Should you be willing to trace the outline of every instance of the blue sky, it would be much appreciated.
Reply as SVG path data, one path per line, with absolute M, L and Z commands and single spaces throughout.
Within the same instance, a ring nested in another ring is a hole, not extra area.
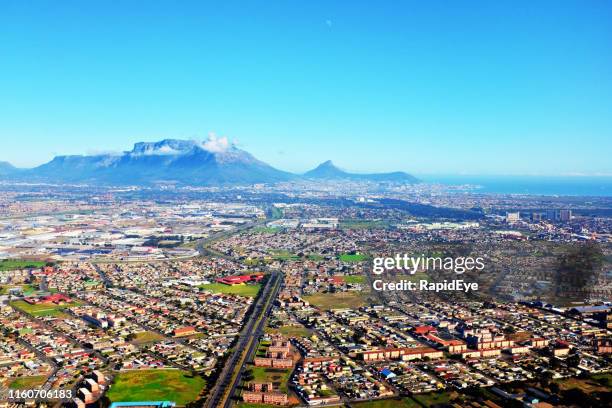
M 40 164 L 57 154 L 76 154 L 128 150 L 134 142 L 170 138 L 205 139 L 210 131 L 225 136 L 264 161 L 283 169 L 302 172 L 329 158 L 344 168 L 363 171 L 403 170 L 419 174 L 612 174 L 612 4 L 608 1 L 296 1 L 269 2 L 73 1 L 3 1 L 0 5 L 0 157 L 22 167 Z

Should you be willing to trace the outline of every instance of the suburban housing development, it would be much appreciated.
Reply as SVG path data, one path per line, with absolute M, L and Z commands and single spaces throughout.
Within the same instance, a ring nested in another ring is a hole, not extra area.
M 466 194 L 423 185 L 382 187 L 362 182 L 340 183 L 329 181 L 299 187 L 283 185 L 221 188 L 218 192 L 177 190 L 165 201 L 133 196 L 137 190 L 45 187 L 44 197 L 23 199 L 28 186 L 6 191 L 2 210 L 0 291 L 0 390 L 4 406 L 36 404 L 82 407 L 124 404 L 223 407 L 344 405 L 364 408 L 392 402 L 401 406 L 567 406 L 587 400 L 590 407 L 608 404 L 612 317 L 610 266 L 610 222 L 607 198 L 594 198 L 586 204 L 573 198 Z M 481 258 L 485 268 L 460 273 L 445 269 L 392 266 L 374 274 L 373 258 L 401 255 L 458 259 Z M 476 291 L 406 290 L 406 286 L 388 285 L 382 291 L 374 282 L 444 282 L 458 279 L 479 284 Z

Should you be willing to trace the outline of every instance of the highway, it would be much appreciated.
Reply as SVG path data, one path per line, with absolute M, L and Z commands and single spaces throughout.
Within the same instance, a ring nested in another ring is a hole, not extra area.
M 280 273 L 276 271 L 272 271 L 266 284 L 254 307 L 254 308 L 240 334 L 234 351 L 223 368 L 206 402 L 205 407 L 211 408 L 224 407 L 229 407 L 232 401 L 232 397 L 240 383 L 241 377 L 246 363 L 256 350 L 258 338 L 263 332 L 271 308 L 280 288 L 281 281 L 282 281 Z
M 209 245 L 214 242 L 237 234 L 241 232 L 264 224 L 269 220 L 264 219 L 262 220 L 255 220 L 244 224 L 234 229 L 214 233 L 207 237 L 197 241 L 196 248 L 201 256 L 208 256 L 219 257 L 232 260 L 234 258 L 210 249 Z

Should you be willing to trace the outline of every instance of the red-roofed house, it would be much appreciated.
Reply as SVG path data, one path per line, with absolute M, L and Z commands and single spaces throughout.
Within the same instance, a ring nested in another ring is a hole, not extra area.
M 432 326 L 426 325 L 422 325 L 424 326 L 418 326 L 414 329 L 414 333 L 419 335 L 423 335 L 428 333 L 431 332 L 436 332 L 436 328 L 435 328 Z
M 235 276 L 230 276 L 216 279 L 217 282 L 229 285 L 243 284 L 249 282 L 258 282 L 262 280 L 264 276 L 261 272 L 256 274 L 245 275 Z

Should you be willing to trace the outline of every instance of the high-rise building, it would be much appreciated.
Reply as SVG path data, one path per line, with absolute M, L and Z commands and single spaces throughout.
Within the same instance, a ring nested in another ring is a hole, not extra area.
M 563 209 L 559 211 L 559 220 L 565 222 L 570 221 L 572 217 L 572 211 L 567 209 Z
M 558 211 L 556 210 L 547 210 L 546 213 L 546 219 L 551 221 L 555 221 L 558 220 Z
M 519 221 L 520 219 L 520 212 L 508 212 L 506 215 L 506 222 L 510 223 Z

